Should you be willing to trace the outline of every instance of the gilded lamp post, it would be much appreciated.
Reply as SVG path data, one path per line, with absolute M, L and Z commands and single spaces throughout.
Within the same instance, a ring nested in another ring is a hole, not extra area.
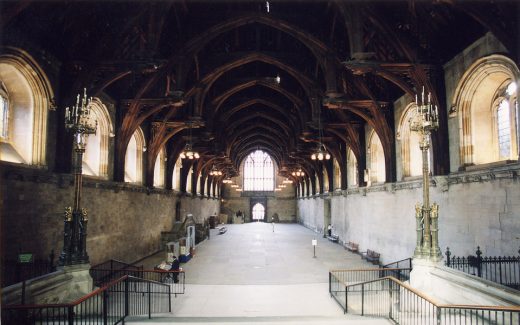
M 72 170 L 74 177 L 74 199 L 73 206 L 65 208 L 64 221 L 64 243 L 63 250 L 59 258 L 59 264 L 63 266 L 70 265 L 88 263 L 89 259 L 86 248 L 87 228 L 88 219 L 86 209 L 81 208 L 82 168 L 82 160 L 86 145 L 86 139 L 88 135 L 96 132 L 97 126 L 97 122 L 91 114 L 90 103 L 91 105 L 91 98 L 87 99 L 86 90 L 85 88 L 83 98 L 78 93 L 76 104 L 70 110 L 67 106 L 65 117 L 65 128 L 73 134 L 73 153 Z
M 431 104 L 431 97 L 430 93 L 425 101 L 424 87 L 423 89 L 420 103 L 416 95 L 416 109 L 415 113 L 410 119 L 410 127 L 411 131 L 419 132 L 420 138 L 420 148 L 422 152 L 423 194 L 423 204 L 417 203 L 416 208 L 416 223 L 417 239 L 414 257 L 431 259 L 437 261 L 442 258 L 442 254 L 438 244 L 438 205 L 434 202 L 430 207 L 429 198 L 429 171 L 428 154 L 430 146 L 430 140 L 431 132 L 437 130 L 439 126 L 438 111 L 438 107 Z

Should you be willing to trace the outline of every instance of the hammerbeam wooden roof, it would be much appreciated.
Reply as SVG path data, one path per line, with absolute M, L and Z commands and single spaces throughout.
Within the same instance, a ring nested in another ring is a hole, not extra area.
M 318 140 L 318 118 L 323 126 L 324 142 L 338 161 L 343 162 L 346 145 L 362 160 L 364 136 L 362 124 L 370 124 L 380 137 L 387 159 L 387 169 L 392 175 L 393 137 L 393 101 L 424 86 L 433 93 L 434 101 L 442 108 L 444 93 L 436 93 L 442 78 L 442 65 L 485 33 L 492 32 L 518 63 L 518 1 L 459 1 L 455 0 L 361 1 L 352 0 L 318 1 L 269 1 L 269 13 L 265 1 L 21 1 L 1 1 L 0 24 L 3 45 L 18 46 L 34 51 L 51 65 L 52 78 L 59 78 L 59 106 L 66 106 L 81 87 L 87 87 L 90 94 L 111 98 L 117 109 L 116 164 L 123 164 L 126 145 L 137 126 L 147 130 L 150 169 L 161 147 L 166 144 L 173 162 L 185 143 L 189 125 L 193 126 L 194 146 L 204 153 L 205 169 L 216 164 L 235 174 L 242 159 L 252 150 L 259 148 L 268 151 L 281 166 L 301 166 L 310 170 L 318 168 L 308 159 Z M 438 147 L 445 141 L 446 133 L 440 132 L 434 143 Z M 447 160 L 439 159 L 438 171 L 445 169 Z

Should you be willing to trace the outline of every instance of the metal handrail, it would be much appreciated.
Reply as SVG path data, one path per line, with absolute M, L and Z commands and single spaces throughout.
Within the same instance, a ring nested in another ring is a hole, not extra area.
M 342 280 L 331 271 L 329 275 L 329 293 L 343 309 L 345 313 L 349 312 L 358 313 L 362 315 L 380 316 L 388 318 L 399 324 L 449 324 L 481 323 L 500 324 L 520 324 L 520 306 L 489 306 L 454 304 L 439 304 L 434 299 L 392 276 L 388 276 L 359 283 L 348 283 Z
M 116 270 L 91 268 L 90 273 L 95 280 L 97 285 L 103 285 L 103 281 L 111 281 L 112 278 L 127 275 L 168 284 L 172 286 L 172 292 L 175 296 L 178 294 L 185 294 L 185 270 L 162 270 L 158 269 L 154 270 L 147 270 L 141 269 L 137 270 L 129 269 L 122 269 Z
M 57 323 L 65 323 L 71 325 L 77 322 L 81 323 L 86 322 L 96 324 L 106 324 L 109 318 L 116 324 L 123 321 L 126 316 L 148 314 L 150 319 L 153 312 L 166 312 L 164 308 L 168 307 L 168 311 L 171 312 L 171 287 L 167 284 L 126 275 L 118 279 L 114 280 L 84 296 L 70 303 L 31 305 L 12 305 L 2 306 L 2 322 L 9 324 Z

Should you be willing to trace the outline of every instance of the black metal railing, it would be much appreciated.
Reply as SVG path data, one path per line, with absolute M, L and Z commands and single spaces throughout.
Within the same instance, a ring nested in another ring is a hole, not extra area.
M 412 258 L 408 258 L 394 262 L 381 266 L 381 268 L 388 269 L 394 269 L 397 271 L 391 272 L 388 275 L 392 276 L 402 281 L 408 281 L 410 277 L 410 273 L 412 269 Z
M 367 282 L 379 279 L 383 277 L 394 276 L 404 280 L 408 280 L 411 269 L 405 268 L 400 269 L 392 268 L 374 268 L 370 269 L 335 270 L 329 271 L 329 293 L 344 310 L 346 313 L 346 286 L 354 284 Z
M 70 325 L 77 324 L 116 324 L 124 322 L 126 316 L 148 315 L 150 319 L 152 314 L 159 313 L 171 312 L 171 287 L 165 284 L 129 276 L 125 276 L 96 290 L 72 303 L 64 304 L 30 305 L 10 305 L 2 307 L 1 320 L 3 324 L 66 324 Z
M 90 274 L 93 280 L 93 285 L 99 287 L 114 280 L 119 278 L 124 275 L 127 275 L 127 273 L 121 273 L 120 270 L 127 270 L 138 271 L 143 270 L 143 266 L 136 266 L 131 264 L 116 260 L 109 260 L 91 267 Z M 104 272 L 93 272 L 93 270 L 104 270 Z M 128 274 L 137 277 L 140 277 L 134 274 Z
M 55 265 L 53 264 L 54 254 L 50 253 L 49 258 L 45 260 L 39 259 L 25 263 L 15 260 L 6 260 L 2 261 L 1 280 L 1 287 L 3 288 L 18 283 L 56 271 Z
M 90 273 L 93 279 L 95 279 L 95 285 L 100 286 L 126 275 L 167 284 L 171 286 L 172 294 L 176 295 L 185 293 L 185 272 L 181 270 L 174 271 L 154 270 L 132 269 L 122 269 L 118 270 L 108 269 L 91 268 Z
M 397 324 L 436 324 L 520 324 L 520 306 L 491 306 L 449 305 L 438 304 L 428 297 L 420 293 L 406 284 L 392 277 L 387 277 L 360 283 L 351 284 L 343 283 L 331 272 L 329 276 L 329 291 L 346 313 L 375 317 L 382 317 L 390 319 Z
M 446 260 L 445 265 L 451 268 L 459 270 L 466 273 L 474 275 L 493 282 L 519 290 L 520 288 L 520 256 L 504 256 L 492 257 L 482 256 L 482 252 L 480 251 L 480 247 L 477 247 L 476 256 L 459 257 L 453 256 L 448 247 L 447 246 L 446 255 Z

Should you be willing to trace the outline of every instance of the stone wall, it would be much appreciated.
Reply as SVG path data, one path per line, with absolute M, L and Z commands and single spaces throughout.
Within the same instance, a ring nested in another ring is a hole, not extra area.
M 164 190 L 149 189 L 139 186 L 85 178 L 81 206 L 87 208 L 89 214 L 87 248 L 92 265 L 111 259 L 132 262 L 158 251 L 160 247 L 160 232 L 171 230 L 175 217 L 175 207 L 177 200 L 181 200 L 181 214 L 192 213 L 197 220 L 219 210 L 219 200 L 186 197 L 178 198 L 175 192 Z M 1 230 L 2 257 L 13 258 L 20 252 L 32 252 L 40 258 L 46 258 L 52 249 L 58 258 L 63 246 L 63 211 L 66 206 L 71 206 L 73 199 L 72 176 L 65 174 L 55 174 L 35 169 L 1 164 L 0 169 L 1 180 L 0 187 L 1 200 L 0 211 L 2 221 Z
M 517 255 L 520 244 L 520 184 L 520 164 L 513 165 L 462 173 L 455 173 L 448 176 L 436 177 L 431 188 L 431 202 L 439 203 L 439 246 L 444 254 L 447 245 L 454 255 L 474 255 L 477 245 L 481 248 L 483 255 Z M 331 208 L 332 224 L 341 241 L 351 241 L 359 243 L 361 252 L 370 249 L 380 252 L 383 264 L 413 256 L 416 238 L 414 204 L 422 201 L 422 182 L 418 181 L 391 183 L 375 187 L 351 189 L 334 194 L 331 198 Z M 323 229 L 323 203 L 326 197 L 316 197 L 298 199 L 298 221 L 311 229 Z
M 448 128 L 450 143 L 449 147 L 450 165 L 450 171 L 454 172 L 458 170 L 461 164 L 459 142 L 460 144 L 460 122 L 457 113 L 457 107 L 454 107 L 454 100 L 460 81 L 467 70 L 474 62 L 481 58 L 492 54 L 501 53 L 508 53 L 505 48 L 491 33 L 487 33 L 486 35 L 475 42 L 444 65 L 444 72 L 446 92 L 446 106 L 449 111 Z

